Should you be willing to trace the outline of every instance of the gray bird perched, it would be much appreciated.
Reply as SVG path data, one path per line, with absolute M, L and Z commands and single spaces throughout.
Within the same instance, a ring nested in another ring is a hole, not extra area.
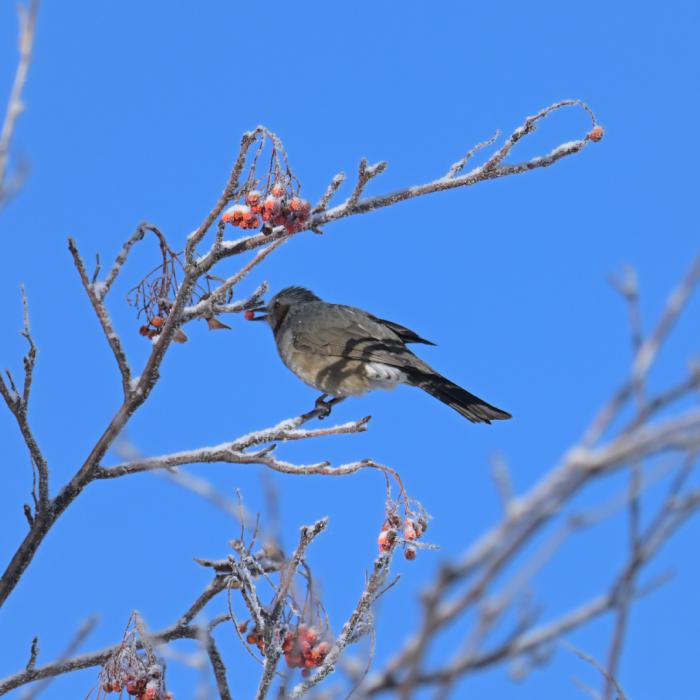
M 378 318 L 363 310 L 349 306 L 327 303 L 306 288 L 294 286 L 284 289 L 274 296 L 268 305 L 254 309 L 265 313 L 257 316 L 250 314 L 251 320 L 266 320 L 272 328 L 280 356 L 286 366 L 304 382 L 324 393 L 316 402 L 317 410 L 330 412 L 330 406 L 348 396 L 361 395 L 373 389 L 390 389 L 400 384 L 417 386 L 449 406 L 472 422 L 489 423 L 493 420 L 512 418 L 510 414 L 489 404 L 442 376 L 407 348 L 408 343 L 434 344 L 399 324 Z M 327 402 L 322 401 L 329 395 L 334 398 Z

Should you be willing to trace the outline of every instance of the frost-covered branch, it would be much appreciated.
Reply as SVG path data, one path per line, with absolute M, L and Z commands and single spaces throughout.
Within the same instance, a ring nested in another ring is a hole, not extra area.
M 108 282 L 113 281 L 112 272 L 102 287 L 97 283 L 91 282 L 81 256 L 73 239 L 69 237 L 68 246 L 82 283 L 99 321 L 103 331 L 117 363 L 121 375 L 124 398 L 128 397 L 131 391 L 131 379 L 132 375 L 128 360 L 120 339 L 114 328 L 113 324 L 103 300 L 109 288 Z M 128 251 L 129 243 L 128 241 L 123 250 Z
M 373 603 L 382 592 L 387 580 L 393 553 L 393 549 L 380 555 L 375 560 L 372 573 L 368 578 L 357 605 L 334 642 L 324 662 L 311 677 L 295 686 L 289 696 L 290 700 L 295 700 L 303 696 L 309 690 L 314 687 L 334 671 L 340 656 L 348 645 L 355 642 L 370 631 L 368 626 L 372 624 L 368 617 Z
M 78 670 L 94 667 L 103 666 L 122 646 L 122 642 L 103 649 L 78 656 L 62 659 L 58 661 L 40 666 L 29 667 L 18 673 L 0 680 L 0 697 L 16 688 L 41 679 L 50 678 Z M 147 635 L 153 644 L 161 644 L 181 639 L 199 639 L 202 633 L 202 627 L 192 622 L 196 614 L 217 595 L 226 590 L 226 577 L 217 575 L 205 590 L 179 619 L 176 623 L 160 631 Z M 209 633 L 208 629 L 204 628 L 205 634 Z
M 7 383 L 0 374 L 0 394 L 15 418 L 30 455 L 31 462 L 38 482 L 38 496 L 33 488 L 34 506 L 35 512 L 31 517 L 29 507 L 24 507 L 31 525 L 32 520 L 42 511 L 46 510 L 49 500 L 49 480 L 48 463 L 38 444 L 29 422 L 28 411 L 34 371 L 36 363 L 37 349 L 31 333 L 28 304 L 26 293 L 23 286 L 21 290 L 23 309 L 23 329 L 20 334 L 26 339 L 29 347 L 23 359 L 24 373 L 24 379 L 21 391 L 17 387 L 10 371 L 6 369 Z
M 109 479 L 147 471 L 166 469 L 189 464 L 205 463 L 264 464 L 289 473 L 300 473 L 306 471 L 316 473 L 325 473 L 322 469 L 330 464 L 325 462 L 314 465 L 295 466 L 275 459 L 270 455 L 276 446 L 269 446 L 263 450 L 255 452 L 244 452 L 252 446 L 277 442 L 299 440 L 332 435 L 351 434 L 365 431 L 370 417 L 326 428 L 302 430 L 294 427 L 298 419 L 289 419 L 280 423 L 277 427 L 255 432 L 221 445 L 174 453 L 155 457 L 139 459 L 109 467 L 98 467 L 93 474 L 95 479 Z M 340 468 L 328 469 L 328 473 L 335 471 Z M 362 467 L 358 466 L 355 471 Z
M 386 166 L 384 161 L 370 168 L 360 165 L 357 182 L 353 193 L 343 204 L 327 209 L 328 200 L 342 184 L 342 175 L 336 176 L 305 226 L 291 234 L 283 227 L 279 227 L 271 233 L 267 232 L 225 242 L 220 249 L 211 251 L 200 259 L 201 264 L 208 268 L 220 259 L 258 248 L 275 240 L 309 230 L 316 230 L 333 221 L 393 205 L 406 200 L 456 188 L 473 186 L 478 183 L 551 166 L 564 158 L 578 153 L 591 142 L 599 141 L 604 134 L 589 107 L 579 100 L 564 100 L 551 105 L 525 120 L 484 165 L 478 166 L 463 175 L 455 176 L 451 168 L 445 176 L 424 184 L 411 186 L 388 194 L 362 198 L 361 194 L 368 180 L 382 172 Z M 555 111 L 569 107 L 581 107 L 591 119 L 591 129 L 580 139 L 561 144 L 545 155 L 537 156 L 523 162 L 509 165 L 502 163 L 518 141 L 535 131 L 541 121 Z M 478 150 L 488 145 L 488 141 L 474 148 Z
M 286 474 L 346 476 L 371 467 L 396 482 L 407 511 L 409 500 L 397 471 L 370 459 L 334 466 L 325 461 L 307 465 L 289 463 L 275 457 L 276 442 L 363 432 L 368 419 L 320 429 L 301 429 L 303 423 L 327 413 L 320 407 L 272 427 L 217 446 L 124 462 L 114 467 L 103 467 L 104 459 L 136 411 L 147 401 L 160 376 L 161 365 L 173 342 L 187 340 L 180 327 L 197 317 L 215 321 L 216 314 L 245 311 L 257 307 L 268 287 L 263 283 L 244 300 L 232 300 L 246 276 L 291 237 L 304 231 L 320 232 L 320 227 L 342 218 L 389 206 L 404 200 L 548 166 L 583 149 L 591 141 L 598 141 L 603 133 L 587 107 L 580 102 L 567 100 L 556 104 L 527 119 L 483 165 L 462 173 L 471 154 L 456 164 L 443 178 L 388 194 L 369 197 L 363 195 L 368 181 L 384 172 L 385 162 L 370 166 L 362 160 L 351 195 L 340 205 L 328 208 L 331 199 L 341 186 L 344 178 L 336 175 L 315 209 L 299 195 L 300 184 L 291 171 L 281 139 L 262 126 L 244 134 L 223 191 L 199 226 L 187 237 L 183 254 L 175 252 L 157 226 L 142 223 L 123 245 L 113 265 L 101 279 L 99 264 L 91 277 L 73 239 L 68 245 L 83 285 L 116 360 L 121 377 L 123 401 L 74 473 L 52 500 L 48 493 L 48 480 L 39 478 L 40 505 L 25 538 L 18 546 L 0 580 L 0 607 L 12 592 L 54 523 L 91 482 L 146 471 L 202 462 L 260 464 Z M 158 240 L 162 259 L 152 285 L 147 277 L 134 289 L 139 312 L 145 312 L 147 324 L 139 330 L 152 340 L 150 354 L 136 379 L 106 306 L 107 295 L 125 269 L 130 252 L 151 232 Z M 517 142 L 532 132 L 542 119 L 557 109 L 577 105 L 584 108 L 593 119 L 593 127 L 583 139 L 562 144 L 549 153 L 521 163 L 507 164 L 505 160 Z M 694 426 L 666 426 L 666 434 L 645 434 L 647 444 L 670 439 L 692 441 Z M 213 270 L 221 260 L 255 251 L 255 255 L 236 272 L 222 279 Z M 259 232 L 233 240 L 224 240 L 229 222 L 249 229 L 259 227 L 260 219 L 266 221 Z M 11 410 L 22 401 L 10 375 L 7 384 L 2 381 L 3 395 Z M 269 171 L 262 176 L 255 168 L 266 144 L 271 144 L 273 158 Z M 171 639 L 185 637 L 196 632 L 188 620 L 163 633 Z M 34 360 L 32 356 L 24 392 L 28 397 Z M 243 198 L 247 204 L 234 206 L 229 217 L 223 208 Z M 264 196 L 255 188 L 266 179 Z M 624 445 L 613 445 L 625 457 Z M 488 142 L 472 149 L 472 153 L 487 146 Z M 599 457 L 591 451 L 590 461 Z M 212 279 L 220 283 L 212 288 Z
M 344 173 L 340 172 L 333 177 L 326 190 L 312 211 L 315 213 L 319 213 L 326 210 L 330 201 L 334 195 L 342 185 L 344 182 L 346 177 Z
M 262 674 L 256 694 L 256 700 L 263 700 L 267 695 L 280 659 L 283 653 L 284 627 L 281 623 L 283 614 L 285 610 L 290 590 L 298 569 L 304 559 L 307 548 L 320 533 L 327 527 L 328 518 L 322 518 L 312 525 L 301 527 L 299 543 L 292 557 L 285 565 L 281 571 L 280 582 L 272 602 L 264 618 L 264 625 L 261 629 L 265 652 L 265 661 Z
M 204 647 L 209 659 L 216 681 L 218 691 L 221 700 L 233 700 L 228 683 L 227 676 L 227 669 L 212 633 L 208 632 L 205 637 L 203 643 Z

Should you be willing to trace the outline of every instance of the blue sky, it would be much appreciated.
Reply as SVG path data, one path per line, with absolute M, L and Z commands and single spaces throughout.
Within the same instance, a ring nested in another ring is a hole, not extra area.
M 442 549 L 396 565 L 403 579 L 380 606 L 378 660 L 386 658 L 416 624 L 416 597 L 442 559 L 458 553 L 499 516 L 498 500 L 488 472 L 488 457 L 497 450 L 508 460 L 517 489 L 525 490 L 552 467 L 624 376 L 631 354 L 624 306 L 606 279 L 628 263 L 639 271 L 647 329 L 698 247 L 696 226 L 699 7 L 693 2 L 597 4 L 534 1 L 525 7 L 502 2 L 306 3 L 44 3 L 14 154 L 28 159 L 32 170 L 23 191 L 0 214 L 4 263 L 0 283 L 0 364 L 21 371 L 19 282 L 26 284 L 39 355 L 31 418 L 51 464 L 54 492 L 76 468 L 118 405 L 119 378 L 67 252 L 66 236 L 75 236 L 85 257 L 109 260 L 141 220 L 157 224 L 177 248 L 220 194 L 242 132 L 261 122 L 281 136 L 305 195 L 314 201 L 339 169 L 353 173 L 361 156 L 390 163 L 369 191 L 384 192 L 438 177 L 471 146 L 561 98 L 579 98 L 591 105 L 607 132 L 603 142 L 546 170 L 421 199 L 329 226 L 325 238 L 304 233 L 267 260 L 244 285 L 245 292 L 267 279 L 273 289 L 302 283 L 330 301 L 352 304 L 407 325 L 439 345 L 420 354 L 444 374 L 515 415 L 509 423 L 475 427 L 426 395 L 408 388 L 345 402 L 335 413 L 339 421 L 374 415 L 369 433 L 283 447 L 288 459 L 346 461 L 369 456 L 400 469 L 411 492 L 435 516 L 429 535 Z M 207 582 L 192 556 L 222 557 L 237 528 L 203 501 L 152 475 L 92 485 L 60 521 L 0 616 L 5 648 L 0 676 L 24 666 L 33 634 L 41 635 L 44 662 L 57 655 L 80 620 L 96 612 L 102 620 L 86 649 L 117 641 L 131 609 L 138 608 L 154 629 L 170 623 Z M 128 427 L 128 437 L 148 455 L 221 442 L 307 409 L 316 395 L 281 366 L 268 329 L 235 317 L 231 332 L 209 333 L 202 323 L 189 329 L 190 342 L 170 350 L 157 391 Z M 383 485 L 376 473 L 344 479 L 274 477 L 281 499 L 285 543 L 294 542 L 298 526 L 328 513 L 332 524 L 310 553 L 337 629 L 354 602 L 373 556 L 382 515 Z M 651 573 L 674 568 L 675 580 L 635 607 L 620 678 L 632 699 L 696 695 L 699 565 L 692 553 L 700 530 L 693 522 L 667 548 Z M 552 614 L 601 590 L 625 550 L 620 520 L 579 538 L 544 572 L 536 593 Z M 515 685 L 502 669 L 471 678 L 463 688 L 474 697 L 576 697 L 573 674 L 597 685 L 593 672 L 569 652 L 560 649 L 550 665 Z M 0 414 L 4 478 L 0 504 L 0 559 L 8 558 L 27 527 L 21 511 L 31 484 L 29 463 L 10 416 Z M 111 311 L 135 367 L 142 365 L 149 348 L 123 295 L 152 266 L 156 248 L 143 245 L 111 297 Z M 651 382 L 659 388 L 682 376 L 689 356 L 698 351 L 697 299 L 660 359 Z M 239 486 L 252 510 L 264 507 L 264 483 L 257 467 L 194 467 L 229 495 Z M 557 114 L 514 155 L 519 159 L 581 136 L 589 127 L 584 114 L 574 111 Z M 15 62 L 15 6 L 0 5 L 0 94 L 8 93 Z M 247 697 L 258 670 L 222 633 L 235 697 Z M 606 653 L 611 623 L 603 619 L 570 638 L 601 659 Z M 92 671 L 58 680 L 44 697 L 84 696 L 96 675 Z M 191 697 L 194 676 L 172 663 L 172 682 L 179 698 Z M 610 485 L 587 495 L 588 503 L 610 492 Z

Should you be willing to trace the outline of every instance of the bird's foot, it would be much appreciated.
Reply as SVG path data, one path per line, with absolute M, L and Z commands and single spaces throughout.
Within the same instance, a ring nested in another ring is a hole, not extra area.
M 317 398 L 314 405 L 314 411 L 318 416 L 319 420 L 322 420 L 328 417 L 331 413 L 333 406 L 343 401 L 346 397 L 334 397 L 326 401 L 328 394 L 323 394 Z

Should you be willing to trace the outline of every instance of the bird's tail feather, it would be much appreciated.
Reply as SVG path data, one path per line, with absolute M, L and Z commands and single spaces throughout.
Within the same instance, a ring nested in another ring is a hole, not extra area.
M 470 421 L 477 423 L 489 423 L 493 420 L 511 419 L 512 415 L 493 406 L 437 373 L 432 374 L 422 373 L 411 377 L 412 383 L 452 408 Z

